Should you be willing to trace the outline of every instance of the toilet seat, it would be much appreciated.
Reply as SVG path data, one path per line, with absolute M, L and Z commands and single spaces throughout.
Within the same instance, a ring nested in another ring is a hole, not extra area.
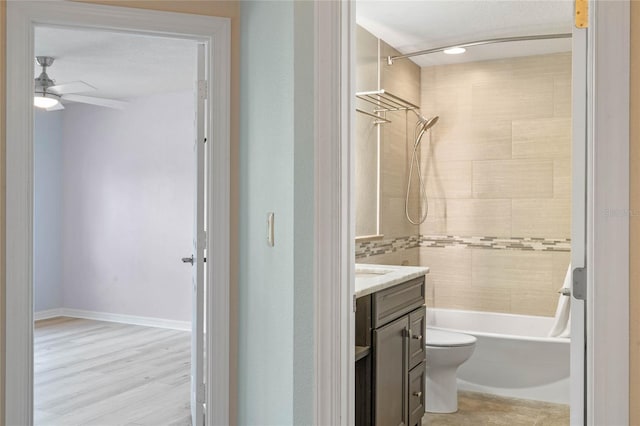
M 467 346 L 475 344 L 477 340 L 474 336 L 466 334 L 454 332 L 432 329 L 427 326 L 426 339 L 426 345 L 436 347 L 454 347 Z

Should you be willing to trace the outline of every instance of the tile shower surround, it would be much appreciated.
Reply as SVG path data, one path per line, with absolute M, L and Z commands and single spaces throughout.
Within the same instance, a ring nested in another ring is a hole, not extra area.
M 570 259 L 571 173 L 571 52 L 420 68 L 410 61 L 399 62 L 390 67 L 383 61 L 378 62 L 381 86 L 420 105 L 422 114 L 429 117 L 437 114 L 441 119 L 420 148 L 429 199 L 429 217 L 421 226 L 409 225 L 404 216 L 407 169 L 410 159 L 407 144 L 406 118 L 404 113 L 389 113 L 392 123 L 382 126 L 380 144 L 380 232 L 384 239 L 356 243 L 356 262 L 363 263 L 426 265 L 432 268 L 427 280 L 427 305 L 432 307 L 549 316 L 554 314 L 558 296 Z M 360 36 L 363 58 L 375 58 L 376 39 L 362 30 Z M 365 66 L 376 68 L 375 60 L 362 64 L 360 79 L 374 73 Z M 418 207 L 417 185 L 412 185 L 410 211 Z M 380 40 L 380 56 L 388 55 L 390 47 Z
M 414 236 L 403 237 L 362 242 L 356 242 L 355 255 L 357 261 L 372 256 L 382 255 L 418 247 L 441 248 L 453 247 L 498 250 L 513 250 L 557 252 L 571 252 L 571 239 L 559 239 L 528 237 L 512 237 L 474 236 L 450 236 L 446 235 L 426 236 Z

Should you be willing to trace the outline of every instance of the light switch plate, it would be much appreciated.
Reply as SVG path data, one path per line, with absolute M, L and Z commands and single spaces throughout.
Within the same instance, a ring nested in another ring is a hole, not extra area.
M 267 216 L 267 242 L 268 246 L 273 247 L 274 247 L 275 243 L 274 238 L 274 214 L 273 212 L 269 212 Z

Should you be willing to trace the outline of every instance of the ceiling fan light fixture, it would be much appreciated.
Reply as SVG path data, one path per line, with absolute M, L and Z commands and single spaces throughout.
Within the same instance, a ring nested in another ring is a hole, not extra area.
M 39 108 L 46 109 L 56 106 L 60 102 L 57 98 L 53 96 L 47 96 L 41 93 L 36 93 L 34 96 L 34 106 Z

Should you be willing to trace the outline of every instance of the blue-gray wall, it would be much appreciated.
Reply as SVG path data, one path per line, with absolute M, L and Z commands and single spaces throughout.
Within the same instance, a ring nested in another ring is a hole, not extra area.
M 61 111 L 47 112 L 36 109 L 34 123 L 34 253 L 34 308 L 36 312 L 62 307 L 62 236 L 61 232 L 62 222 L 62 126 L 63 120 Z
M 241 3 L 241 82 L 239 268 L 239 369 L 238 422 L 243 425 L 302 425 L 312 423 L 313 381 L 313 196 L 314 192 L 313 149 L 313 3 L 286 1 L 246 1 Z M 275 247 L 268 247 L 266 240 L 266 220 L 268 212 L 275 212 Z

